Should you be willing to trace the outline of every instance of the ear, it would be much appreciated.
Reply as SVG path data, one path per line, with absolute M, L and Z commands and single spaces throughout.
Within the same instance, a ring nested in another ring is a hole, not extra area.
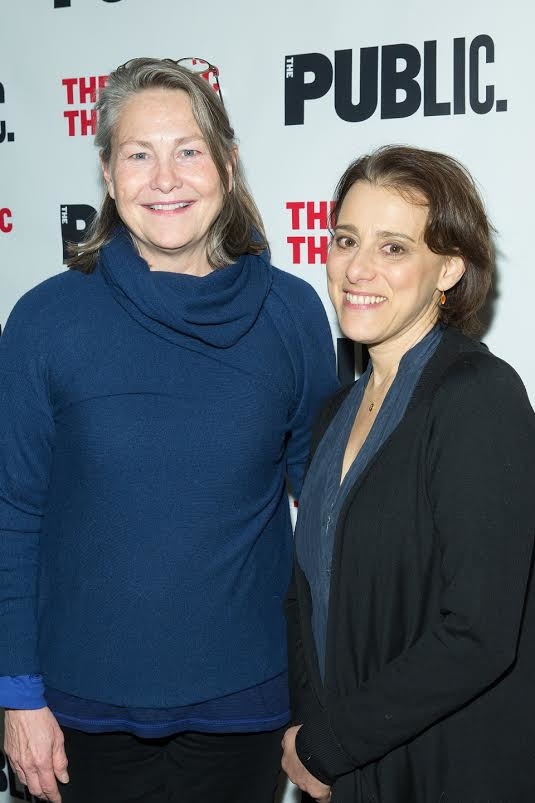
M 107 186 L 108 193 L 112 199 L 115 199 L 114 189 L 113 184 L 113 180 L 111 174 L 110 166 L 109 162 L 105 162 L 101 154 L 100 158 L 100 162 L 104 180 Z
M 227 165 L 228 179 L 228 192 L 230 193 L 234 188 L 234 176 L 239 156 L 238 148 L 237 145 L 233 145 L 232 151 L 232 155 L 231 159 Z
M 440 292 L 444 292 L 456 285 L 465 273 L 465 263 L 463 257 L 459 256 L 448 256 L 445 259 L 437 284 L 437 288 Z

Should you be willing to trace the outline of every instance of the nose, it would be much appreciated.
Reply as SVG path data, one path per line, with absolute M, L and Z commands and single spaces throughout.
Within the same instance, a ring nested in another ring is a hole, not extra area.
M 371 280 L 375 277 L 376 273 L 372 255 L 369 251 L 361 246 L 353 254 L 346 266 L 346 277 L 351 284 L 355 284 L 359 281 L 367 281 Z
M 156 160 L 153 172 L 151 178 L 151 188 L 157 190 L 167 193 L 171 192 L 174 188 L 182 186 L 182 178 L 180 168 L 175 159 L 171 157 L 166 157 Z

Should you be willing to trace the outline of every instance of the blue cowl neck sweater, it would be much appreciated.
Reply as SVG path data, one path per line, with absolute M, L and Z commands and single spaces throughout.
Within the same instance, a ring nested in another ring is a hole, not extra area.
M 125 229 L 119 229 L 113 241 L 104 249 L 100 262 L 100 269 L 114 297 L 133 319 L 153 333 L 178 345 L 191 345 L 192 340 L 220 349 L 227 349 L 237 344 L 252 328 L 262 308 L 273 282 L 273 271 L 266 260 L 248 254 L 236 263 L 202 277 L 186 274 L 149 271 L 144 259 L 133 251 L 131 239 Z
M 292 547 L 285 477 L 299 493 L 308 447 L 310 423 L 320 403 L 336 386 L 331 338 L 322 304 L 308 284 L 271 266 L 265 257 L 243 256 L 237 263 L 203 277 L 150 271 L 124 230 L 119 230 L 90 277 L 70 271 L 41 284 L 18 302 L 0 342 L 0 566 L 9 570 L 0 574 L 0 675 L 42 674 L 46 687 L 73 698 L 124 707 L 168 709 L 215 700 L 262 684 L 281 675 L 287 668 L 282 603 L 289 579 Z

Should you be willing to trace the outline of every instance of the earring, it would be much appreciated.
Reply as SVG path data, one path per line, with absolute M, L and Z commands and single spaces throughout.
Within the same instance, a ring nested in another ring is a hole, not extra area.
M 442 291 L 440 298 L 440 305 L 445 305 L 446 301 L 446 295 L 444 291 Z

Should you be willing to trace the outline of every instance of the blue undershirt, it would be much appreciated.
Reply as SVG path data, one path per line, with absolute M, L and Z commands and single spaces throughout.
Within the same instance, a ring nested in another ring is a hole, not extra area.
M 266 682 L 236 693 L 202 703 L 168 709 L 148 708 L 125 708 L 75 697 L 50 688 L 46 689 L 40 675 L 0 677 L 0 699 L 6 703 L 6 707 L 29 710 L 33 710 L 48 706 L 53 711 L 60 725 L 94 733 L 116 731 L 126 731 L 142 738 L 158 738 L 185 731 L 218 732 L 254 732 L 274 730 L 284 726 L 290 719 L 289 707 L 284 705 L 288 695 L 288 682 L 287 671 Z
M 332 421 L 317 449 L 308 472 L 301 496 L 295 539 L 298 559 L 310 586 L 313 605 L 312 624 L 320 670 L 323 678 L 325 667 L 325 653 L 333 548 L 339 514 L 350 490 L 373 458 L 401 421 L 423 369 L 443 338 L 444 327 L 438 324 L 425 337 L 403 356 L 394 380 L 365 441 L 341 483 L 340 479 L 346 446 L 372 370 L 371 361 L 364 373 L 354 385 Z

